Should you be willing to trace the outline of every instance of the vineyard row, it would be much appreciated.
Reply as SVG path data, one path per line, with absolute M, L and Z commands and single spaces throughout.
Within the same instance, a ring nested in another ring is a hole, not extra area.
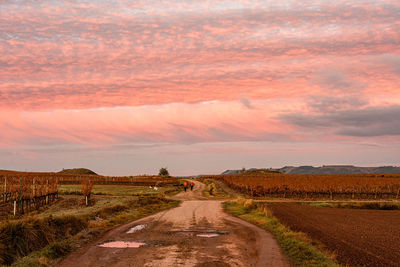
M 0 203 L 3 205 L 13 201 L 14 209 L 14 215 L 18 212 L 22 214 L 41 207 L 54 201 L 58 198 L 58 184 L 56 178 L 40 177 L 33 178 L 20 176 L 21 177 L 0 177 L 1 187 L 0 185 L 1 198 Z
M 226 175 L 210 176 L 209 178 L 217 179 L 222 181 L 230 187 L 242 193 L 247 194 L 253 197 L 269 197 L 292 198 L 310 198 L 341 199 L 353 198 L 362 199 L 398 199 L 400 196 L 400 176 L 387 178 L 355 175 L 356 176 L 346 175 L 296 175 L 274 174 L 243 174 L 241 175 Z

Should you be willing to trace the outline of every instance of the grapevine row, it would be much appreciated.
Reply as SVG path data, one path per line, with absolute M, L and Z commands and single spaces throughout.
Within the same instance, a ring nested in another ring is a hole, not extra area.
M 30 211 L 33 209 L 37 209 L 53 201 L 58 198 L 58 185 L 57 178 L 53 177 L 34 177 L 34 178 L 26 176 L 0 176 L 0 190 L 1 198 L 0 203 L 5 204 L 12 201 L 14 205 L 14 216 L 17 211 L 22 214 Z
M 268 174 L 250 174 L 210 176 L 209 178 L 217 179 L 222 181 L 232 188 L 238 191 L 249 195 L 253 197 L 271 197 L 294 198 L 326 198 L 335 199 L 352 198 L 365 199 L 394 198 L 398 199 L 400 196 L 400 175 L 396 174 L 392 175 L 289 175 L 277 173 L 272 173 Z

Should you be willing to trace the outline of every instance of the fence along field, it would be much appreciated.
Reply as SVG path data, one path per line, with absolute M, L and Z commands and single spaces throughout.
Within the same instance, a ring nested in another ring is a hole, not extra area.
M 205 177 L 221 180 L 226 183 L 229 187 L 254 197 L 304 198 L 327 199 L 398 199 L 400 196 L 400 174 L 381 174 L 331 175 L 303 175 L 272 173 L 266 174 L 248 174 L 226 175 L 218 175 Z
M 92 185 L 130 185 L 134 186 L 153 185 L 163 186 L 179 184 L 177 179 L 170 177 L 150 176 L 110 177 L 95 175 L 81 175 L 69 174 L 47 173 L 35 173 L 7 171 L 0 171 L 0 209 L 5 207 L 11 203 L 13 204 L 13 214 L 16 215 L 18 213 L 23 214 L 39 208 L 47 204 L 54 202 L 58 197 L 58 186 L 64 184 L 69 184 L 82 185 L 82 193 L 86 199 L 86 204 L 90 196 Z

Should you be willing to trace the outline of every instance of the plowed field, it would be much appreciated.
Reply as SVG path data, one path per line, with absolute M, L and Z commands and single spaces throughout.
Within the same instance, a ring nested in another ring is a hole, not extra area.
M 294 230 L 306 233 L 312 238 L 321 242 L 330 250 L 336 253 L 338 262 L 352 266 L 400 266 L 400 210 L 391 211 L 381 210 L 367 210 L 345 209 L 316 207 L 291 203 L 279 203 L 267 205 L 278 219 L 284 224 Z

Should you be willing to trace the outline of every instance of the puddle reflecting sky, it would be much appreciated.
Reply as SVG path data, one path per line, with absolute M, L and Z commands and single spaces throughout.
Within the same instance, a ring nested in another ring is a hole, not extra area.
M 219 236 L 219 234 L 199 234 L 196 236 L 200 237 L 204 237 L 208 238 L 215 237 Z
M 146 244 L 145 243 L 139 242 L 121 241 L 112 241 L 114 242 L 110 242 L 99 245 L 99 247 L 114 248 L 137 248 L 142 246 Z

